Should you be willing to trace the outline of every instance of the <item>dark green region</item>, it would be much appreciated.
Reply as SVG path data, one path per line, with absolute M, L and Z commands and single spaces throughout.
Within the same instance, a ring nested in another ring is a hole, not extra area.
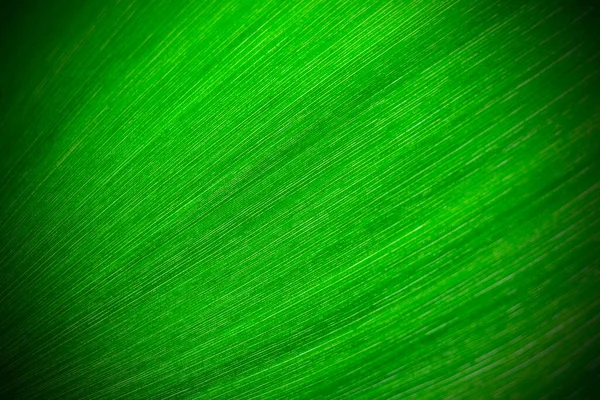
M 444 399 L 595 399 L 600 378 L 600 57 L 598 13 L 593 2 L 457 0 L 371 1 L 199 1 L 59 0 L 5 3 L 0 10 L 0 398 L 31 399 Z

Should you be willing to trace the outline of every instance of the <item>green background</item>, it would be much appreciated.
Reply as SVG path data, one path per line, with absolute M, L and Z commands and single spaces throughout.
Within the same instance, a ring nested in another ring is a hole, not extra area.
M 586 2 L 461 0 L 369 1 L 59 1 L 3 5 L 0 57 L 0 365 L 2 398 L 78 399 L 175 398 L 239 399 L 330 398 L 582 398 L 593 395 L 600 365 L 599 230 L 600 49 L 595 42 L 597 18 Z

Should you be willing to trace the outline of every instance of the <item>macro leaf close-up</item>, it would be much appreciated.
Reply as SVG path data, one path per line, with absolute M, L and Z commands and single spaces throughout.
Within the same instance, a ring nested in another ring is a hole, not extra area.
M 541 0 L 251 0 L 54 0 L 1 3 L 0 29 L 0 399 L 600 399 L 600 9 L 591 1 Z

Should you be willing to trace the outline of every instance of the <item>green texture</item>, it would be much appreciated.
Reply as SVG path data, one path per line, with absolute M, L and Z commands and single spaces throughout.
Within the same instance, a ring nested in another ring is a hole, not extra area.
M 568 398 L 592 397 L 600 366 L 599 230 L 600 50 L 594 41 L 596 13 L 584 4 L 548 0 L 516 1 L 469 0 L 361 1 L 56 1 L 3 6 L 0 79 L 0 347 L 1 397 L 32 399 L 315 399 Z

